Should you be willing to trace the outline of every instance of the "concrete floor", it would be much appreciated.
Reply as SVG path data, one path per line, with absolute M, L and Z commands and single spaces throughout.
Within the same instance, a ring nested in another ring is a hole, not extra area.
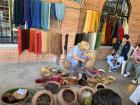
M 9 89 L 17 87 L 25 87 L 32 88 L 39 87 L 41 86 L 37 84 L 33 81 L 40 76 L 40 69 L 42 66 L 49 65 L 55 65 L 55 64 L 48 62 L 38 62 L 36 63 L 19 63 L 21 64 L 13 63 L 0 63 L 0 96 L 6 91 Z M 127 87 L 128 85 L 132 85 L 131 82 L 132 77 L 127 78 L 123 78 L 121 74 L 120 76 L 120 71 L 112 73 L 109 73 L 117 78 L 117 82 L 113 84 L 108 85 L 107 88 L 113 89 L 115 91 L 121 96 L 123 103 L 123 105 L 134 105 L 133 103 L 128 100 L 130 99 L 128 99 L 131 93 L 132 92 L 128 93 L 127 91 Z M 95 67 L 100 68 L 107 70 L 108 68 L 108 67 L 105 61 L 96 61 L 95 63 Z M 1 102 L 0 100 L 0 105 L 4 105 Z

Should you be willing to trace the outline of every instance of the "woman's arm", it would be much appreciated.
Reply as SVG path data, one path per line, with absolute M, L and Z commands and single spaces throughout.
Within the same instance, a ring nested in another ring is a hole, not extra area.
M 74 59 L 79 61 L 84 62 L 87 60 L 83 59 L 82 59 L 76 55 L 73 55 L 73 57 Z

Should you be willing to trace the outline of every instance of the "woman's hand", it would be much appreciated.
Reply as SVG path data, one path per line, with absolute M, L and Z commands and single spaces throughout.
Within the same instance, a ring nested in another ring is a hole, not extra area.
M 136 64 L 140 64 L 140 62 L 137 58 L 135 61 Z
M 84 59 L 79 60 L 83 63 L 87 61 Z
M 116 53 L 116 52 L 113 48 L 112 53 L 112 54 Z
M 74 55 L 73 57 L 74 59 L 79 61 L 82 62 L 86 62 L 86 60 L 84 59 L 79 58 L 78 56 Z

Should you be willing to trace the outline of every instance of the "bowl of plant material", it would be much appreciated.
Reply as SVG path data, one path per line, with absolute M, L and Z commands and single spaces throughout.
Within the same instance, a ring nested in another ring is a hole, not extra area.
M 32 105 L 55 105 L 54 101 L 55 103 L 55 101 L 54 97 L 52 93 L 46 90 L 43 90 L 39 91 L 33 96 L 32 101 Z
M 79 89 L 77 94 L 79 103 L 81 104 L 79 105 L 91 105 L 92 101 L 92 97 L 94 94 L 95 93 L 93 88 L 92 88 L 88 86 L 83 86 L 85 87 L 82 87 Z
M 58 92 L 59 91 L 61 86 L 59 85 L 61 84 L 55 81 L 50 81 L 46 83 L 44 87 L 46 87 L 44 88 L 54 94 Z
M 77 105 L 77 99 L 76 92 L 74 91 L 70 88 L 64 88 L 59 91 L 57 101 L 58 101 L 58 105 Z
M 5 92 L 1 97 L 1 99 L 3 103 L 3 105 L 18 105 L 24 101 L 28 96 L 29 94 L 28 89 L 24 88 L 13 88 L 15 89 L 11 89 Z

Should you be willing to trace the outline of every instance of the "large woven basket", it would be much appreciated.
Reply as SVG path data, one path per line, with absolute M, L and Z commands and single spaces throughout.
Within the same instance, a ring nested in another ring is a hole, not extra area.
M 25 98 L 22 99 L 15 103 L 7 103 L 3 100 L 3 96 L 8 93 L 11 93 L 12 94 L 20 88 L 14 88 L 12 89 L 11 89 L 7 91 L 1 96 L 2 104 L 3 105 L 20 105 L 24 100 L 28 98 L 29 94 L 29 91 L 27 94 L 25 97 Z M 22 87 L 22 89 L 23 89 L 23 88 Z M 24 87 L 24 89 L 25 89 L 25 88 Z

